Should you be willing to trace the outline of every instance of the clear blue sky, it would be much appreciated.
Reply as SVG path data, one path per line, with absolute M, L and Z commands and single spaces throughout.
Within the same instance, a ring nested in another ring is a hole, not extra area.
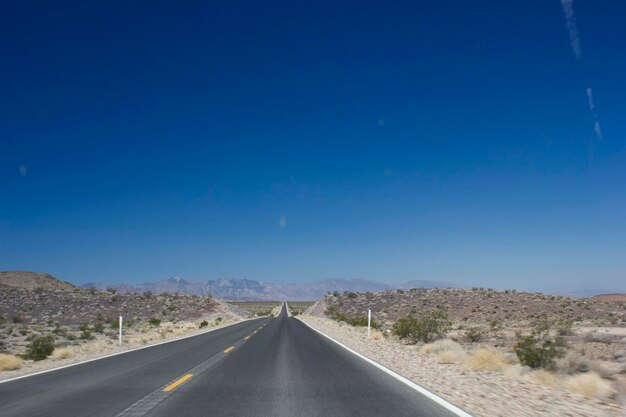
M 304 2 L 294 0 L 265 2 L 44 2 L 4 2 L 0 11 L 0 268 L 46 271 L 71 281 L 137 282 L 177 275 L 191 279 L 229 277 L 295 282 L 324 278 L 362 278 L 390 282 L 427 279 L 493 287 L 553 287 L 626 289 L 626 3 L 618 1 L 489 1 L 406 1 Z

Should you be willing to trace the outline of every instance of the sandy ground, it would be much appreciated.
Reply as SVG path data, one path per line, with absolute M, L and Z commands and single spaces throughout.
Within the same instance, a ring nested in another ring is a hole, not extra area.
M 626 417 L 626 408 L 616 400 L 604 401 L 585 397 L 569 392 L 557 384 L 551 385 L 537 382 L 537 375 L 525 374 L 518 372 L 479 372 L 471 371 L 458 364 L 439 364 L 434 356 L 421 353 L 416 346 L 405 345 L 392 338 L 376 340 L 367 339 L 365 328 L 354 327 L 328 319 L 306 315 L 297 317 L 320 331 L 360 353 L 382 364 L 426 388 L 477 417 L 598 417 Z M 512 366 L 510 371 L 516 370 Z

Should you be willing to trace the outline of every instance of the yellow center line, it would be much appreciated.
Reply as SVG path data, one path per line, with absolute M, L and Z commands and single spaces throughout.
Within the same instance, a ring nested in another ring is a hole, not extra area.
M 247 336 L 243 339 L 246 340 L 247 340 L 251 337 L 249 336 Z
M 182 377 L 176 381 L 165 388 L 162 391 L 167 392 L 171 391 L 191 378 L 192 378 L 193 374 L 186 374 L 186 375 Z
M 224 349 L 224 353 L 228 353 L 234 349 L 234 347 L 230 346 L 232 347 L 230 347 L 225 350 Z

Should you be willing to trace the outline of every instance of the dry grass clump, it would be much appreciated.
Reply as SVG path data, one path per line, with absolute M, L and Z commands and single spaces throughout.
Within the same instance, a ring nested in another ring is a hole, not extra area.
M 59 348 L 55 349 L 52 355 L 54 359 L 68 359 L 72 357 L 74 352 L 73 351 L 73 350 L 67 347 L 63 347 L 65 348 Z
M 372 330 L 371 333 L 370 338 L 374 340 L 379 340 L 383 339 L 383 333 L 377 330 Z
M 529 372 L 527 368 L 519 364 L 514 364 L 504 369 L 503 374 L 506 377 L 512 379 L 517 379 L 521 378 Z
M 457 343 L 452 340 L 448 339 L 441 339 L 429 344 L 423 345 L 422 352 L 426 354 L 438 354 L 442 352 L 449 351 L 460 352 L 464 352 L 462 347 Z
M 591 366 L 590 360 L 576 351 L 569 351 L 565 356 L 556 360 L 556 366 L 557 370 L 561 373 L 572 375 L 574 374 L 587 372 L 590 370 Z
M 531 382 L 538 384 L 550 386 L 555 388 L 559 383 L 559 379 L 557 375 L 551 372 L 541 369 L 539 370 L 533 371 L 528 374 L 527 377 Z
M 605 400 L 615 395 L 615 391 L 610 383 L 602 378 L 596 372 L 590 372 L 568 377 L 564 383 L 564 387 L 572 392 L 580 394 L 586 397 L 592 398 L 593 397 L 601 400 Z
M 457 343 L 448 339 L 442 339 L 430 344 L 423 345 L 422 352 L 426 354 L 433 354 L 437 356 L 437 362 L 444 364 L 450 364 L 463 362 L 466 358 L 466 354 L 462 347 Z
M 494 349 L 485 347 L 478 348 L 471 353 L 466 362 L 466 366 L 470 369 L 476 371 L 488 371 L 495 372 L 504 370 L 508 365 L 503 355 L 498 351 Z
M 442 351 L 437 356 L 437 361 L 442 364 L 450 364 L 459 363 L 465 360 L 466 356 L 464 352 L 452 351 Z
M 13 370 L 20 369 L 22 365 L 23 361 L 19 358 L 13 355 L 5 354 L 0 354 L 0 371 Z

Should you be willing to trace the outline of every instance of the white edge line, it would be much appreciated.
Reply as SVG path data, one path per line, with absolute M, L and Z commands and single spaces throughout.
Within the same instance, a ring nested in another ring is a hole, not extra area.
M 311 329 L 325 337 L 362 359 L 391 376 L 422 394 L 423 395 L 460 417 L 473 417 L 473 416 L 423 387 L 417 384 L 403 376 L 352 349 L 315 328 L 299 318 L 294 317 Z
M 258 319 L 258 317 L 246 319 L 219 327 L 210 329 L 193 335 L 184 336 L 148 345 L 130 349 L 101 356 L 70 364 L 64 365 L 58 367 L 23 375 L 0 381 L 1 384 L 25 378 L 47 373 L 83 364 L 99 360 L 124 354 L 161 345 L 199 336 L 229 327 L 247 321 Z

